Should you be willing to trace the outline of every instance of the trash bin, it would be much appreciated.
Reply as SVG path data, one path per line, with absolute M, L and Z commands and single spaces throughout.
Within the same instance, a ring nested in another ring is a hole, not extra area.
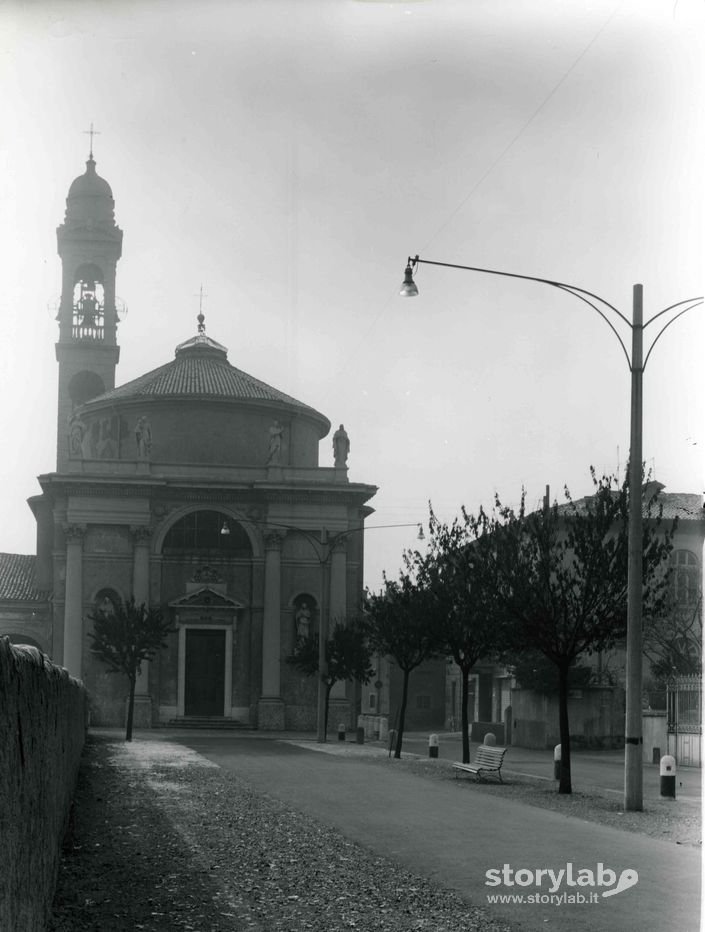
M 439 739 L 437 734 L 431 734 L 429 737 L 429 758 L 438 758 L 439 752 Z

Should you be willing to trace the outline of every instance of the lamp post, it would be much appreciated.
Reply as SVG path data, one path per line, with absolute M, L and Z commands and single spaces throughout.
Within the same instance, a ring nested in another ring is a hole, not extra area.
M 419 295 L 413 276 L 414 271 L 421 263 L 537 282 L 568 293 L 586 304 L 603 318 L 619 341 L 631 373 L 630 443 L 628 482 L 629 488 L 628 539 L 628 586 L 627 601 L 625 749 L 624 808 L 630 812 L 643 809 L 642 724 L 641 698 L 642 694 L 643 523 L 641 487 L 642 475 L 643 400 L 643 373 L 649 357 L 657 341 L 668 327 L 689 310 L 704 303 L 701 296 L 678 302 L 656 313 L 643 323 L 643 288 L 641 284 L 634 284 L 631 321 L 615 307 L 602 298 L 584 289 L 558 281 L 520 274 L 422 259 L 418 256 L 408 258 L 400 295 L 408 297 Z M 643 336 L 645 328 L 668 312 L 674 315 L 660 328 L 644 358 Z M 617 316 L 631 331 L 631 355 L 612 320 L 608 316 L 608 311 Z

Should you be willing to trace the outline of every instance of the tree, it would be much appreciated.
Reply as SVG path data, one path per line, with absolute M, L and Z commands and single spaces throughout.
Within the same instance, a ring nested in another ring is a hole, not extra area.
M 558 678 L 560 736 L 562 752 L 559 793 L 571 793 L 570 738 L 568 715 L 569 674 L 579 656 L 611 648 L 626 634 L 628 542 L 628 489 L 611 476 L 597 480 L 591 469 L 595 494 L 575 503 L 565 489 L 566 505 L 546 505 L 542 510 L 526 514 L 524 494 L 517 514 L 497 500 L 490 530 L 496 541 L 498 598 L 512 625 L 512 644 L 507 643 L 507 652 L 525 648 L 538 650 L 557 667 Z M 663 608 L 668 574 L 662 570 L 671 548 L 671 535 L 658 530 L 660 514 L 655 519 L 644 521 L 643 550 L 644 614 L 658 614 Z M 647 504 L 650 517 L 656 497 Z
M 337 621 L 326 644 L 327 675 L 323 679 L 325 687 L 324 739 L 327 733 L 330 694 L 335 683 L 341 681 L 357 681 L 366 685 L 376 673 L 370 665 L 372 650 L 368 643 L 365 626 L 360 619 L 354 618 L 348 621 Z M 319 674 L 319 634 L 298 637 L 294 651 L 287 661 L 307 676 Z
M 451 656 L 461 672 L 461 722 L 463 762 L 468 763 L 470 759 L 468 710 L 469 676 L 472 669 L 482 659 L 489 659 L 496 655 L 500 645 L 501 621 L 496 596 L 496 565 L 495 550 L 488 517 L 481 509 L 477 517 L 462 509 L 462 520 L 457 518 L 450 524 L 441 523 L 430 508 L 429 542 L 426 554 L 414 553 L 408 561 L 415 569 L 417 576 L 429 590 L 433 600 L 433 627 L 443 653 Z
M 696 599 L 688 604 L 680 603 L 671 595 L 662 614 L 649 619 L 644 630 L 643 652 L 651 664 L 651 670 L 656 680 L 663 681 L 672 676 L 685 675 L 700 675 L 702 668 L 702 592 L 698 592 Z
M 94 623 L 94 631 L 89 633 L 92 644 L 91 651 L 109 668 L 109 672 L 122 673 L 128 678 L 129 686 L 128 712 L 126 730 L 126 741 L 132 741 L 135 689 L 137 676 L 141 671 L 141 662 L 152 660 L 158 651 L 167 646 L 165 638 L 175 630 L 159 609 L 149 608 L 143 603 L 137 604 L 132 595 L 125 603 L 118 599 L 111 610 L 99 610 L 87 616 Z
M 556 666 L 542 653 L 536 649 L 517 652 L 515 659 L 505 654 L 505 662 L 513 674 L 519 687 L 528 690 L 547 695 L 557 694 L 559 689 L 557 670 Z M 569 689 L 584 689 L 591 681 L 593 674 L 592 668 L 575 663 L 569 669 Z
M 439 653 L 439 644 L 433 622 L 437 608 L 432 592 L 428 587 L 420 583 L 408 573 L 400 572 L 399 579 L 393 582 L 385 576 L 383 590 L 378 594 L 368 594 L 366 609 L 367 619 L 367 628 L 371 645 L 377 653 L 390 656 L 397 664 L 403 675 L 402 699 L 400 709 L 394 757 L 400 759 L 402 747 L 409 678 L 411 671 L 428 659 Z

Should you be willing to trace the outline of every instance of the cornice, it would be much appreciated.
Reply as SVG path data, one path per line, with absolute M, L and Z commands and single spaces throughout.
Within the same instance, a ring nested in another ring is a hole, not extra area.
M 299 486 L 279 483 L 275 485 L 260 482 L 239 485 L 235 483 L 222 483 L 212 484 L 206 479 L 199 483 L 192 481 L 166 480 L 153 477 L 107 477 L 99 479 L 53 473 L 40 476 L 38 480 L 45 493 L 75 495 L 89 498 L 109 496 L 116 498 L 148 497 L 160 501 L 177 499 L 189 502 L 217 502 L 225 504 L 234 502 L 261 503 L 304 504 L 314 501 L 319 504 L 334 504 L 349 503 L 359 507 L 376 494 L 378 487 L 359 483 L 340 485 L 328 484 Z

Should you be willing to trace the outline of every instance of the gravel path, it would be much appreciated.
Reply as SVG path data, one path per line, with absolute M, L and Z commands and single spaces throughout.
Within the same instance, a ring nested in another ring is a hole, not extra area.
M 456 895 L 377 856 L 328 827 L 255 790 L 250 785 L 182 746 L 161 741 L 137 741 L 129 745 L 102 736 L 90 735 L 77 790 L 73 829 L 62 860 L 53 918 L 47 932 L 113 932 L 191 930 L 195 932 L 232 932 L 249 929 L 264 932 L 341 932 L 352 929 L 362 932 L 508 932 L 509 927 L 492 921 L 485 909 L 471 907 Z M 674 805 L 672 800 L 649 801 L 644 813 L 622 813 L 615 798 L 585 793 L 559 797 L 551 785 L 524 779 L 502 786 L 472 784 L 470 792 L 499 793 L 590 820 L 684 844 L 700 844 L 700 807 Z M 454 780 L 449 762 L 410 757 L 395 762 L 365 749 L 364 758 L 372 766 L 400 766 L 423 779 Z M 329 749 L 335 753 L 359 754 L 354 745 Z

